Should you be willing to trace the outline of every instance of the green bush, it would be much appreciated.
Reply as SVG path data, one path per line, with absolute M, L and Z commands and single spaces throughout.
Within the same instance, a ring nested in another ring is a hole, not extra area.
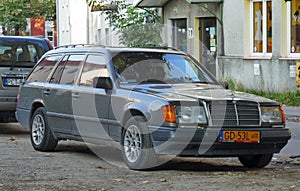
M 253 94 L 271 99 L 276 101 L 282 104 L 290 106 L 300 106 L 300 89 L 298 89 L 294 91 L 288 91 L 281 93 L 264 92 L 259 90 L 255 90 L 245 89 L 242 84 L 237 82 L 234 80 L 230 78 L 227 78 L 226 81 L 229 85 L 229 89 L 233 90 L 240 91 Z

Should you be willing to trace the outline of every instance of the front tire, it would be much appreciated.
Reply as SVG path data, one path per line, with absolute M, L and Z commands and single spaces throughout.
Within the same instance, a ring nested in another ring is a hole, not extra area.
M 124 129 L 122 133 L 122 154 L 124 161 L 130 170 L 131 169 L 135 170 L 150 169 L 156 167 L 158 164 L 158 156 L 155 152 L 152 142 L 148 127 L 145 118 L 142 116 L 135 116 L 130 118 L 126 124 Z
M 31 143 L 35 150 L 42 151 L 52 151 L 56 148 L 58 141 L 54 136 L 48 124 L 48 122 L 46 116 L 46 112 L 45 108 L 41 107 L 34 112 L 34 113 L 31 119 L 30 131 L 31 135 Z
M 272 159 L 273 155 L 274 154 L 262 154 L 260 155 L 253 155 L 239 156 L 238 158 L 239 160 L 243 165 L 244 166 L 248 168 L 262 168 L 268 165 Z

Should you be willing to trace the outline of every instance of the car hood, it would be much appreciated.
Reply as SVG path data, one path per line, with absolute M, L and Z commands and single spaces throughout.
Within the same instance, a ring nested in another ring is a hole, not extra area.
M 243 100 L 256 102 L 263 103 L 269 103 L 274 101 L 266 98 L 247 93 L 229 90 L 223 88 L 222 86 L 214 84 L 207 84 L 199 83 L 195 84 L 191 83 L 192 84 L 141 84 L 133 86 L 131 85 L 123 85 L 122 88 L 128 89 L 137 92 L 153 95 L 167 100 L 174 101 L 192 101 L 203 100 L 207 101 L 220 100 Z

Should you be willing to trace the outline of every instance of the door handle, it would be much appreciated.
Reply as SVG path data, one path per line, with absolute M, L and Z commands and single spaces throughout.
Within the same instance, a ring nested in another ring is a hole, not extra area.
M 49 95 L 51 92 L 51 90 L 49 89 L 47 89 L 42 92 L 46 95 Z
M 79 94 L 80 93 L 72 93 L 72 97 L 76 99 L 80 97 Z

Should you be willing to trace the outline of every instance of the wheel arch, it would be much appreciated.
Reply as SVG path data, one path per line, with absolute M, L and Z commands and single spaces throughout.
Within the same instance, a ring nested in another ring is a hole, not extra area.
M 32 107 L 31 105 L 30 118 L 31 119 L 34 113 L 37 109 L 41 107 L 45 107 L 42 101 L 36 100 L 38 101 L 33 102 Z
M 146 115 L 141 111 L 137 109 L 132 108 L 130 109 L 129 109 L 126 111 L 125 112 L 122 119 L 121 123 L 122 127 L 124 127 L 126 123 L 131 117 L 136 116 L 141 116 L 145 118 L 147 122 L 150 119 L 148 115 L 148 118 L 147 115 Z

